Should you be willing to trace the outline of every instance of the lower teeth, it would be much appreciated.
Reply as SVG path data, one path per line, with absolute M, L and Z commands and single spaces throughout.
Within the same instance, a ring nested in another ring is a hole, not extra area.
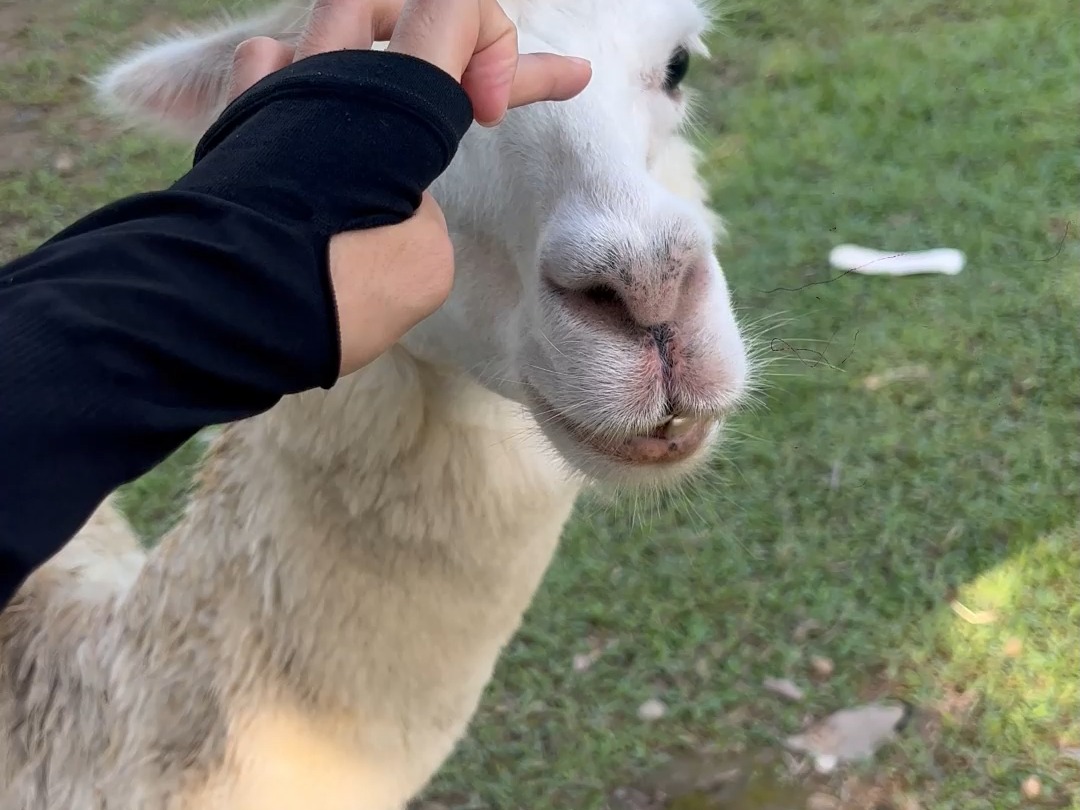
M 695 425 L 694 420 L 688 417 L 674 417 L 666 423 L 662 429 L 662 433 L 665 438 L 677 438 L 682 436 L 689 432 Z

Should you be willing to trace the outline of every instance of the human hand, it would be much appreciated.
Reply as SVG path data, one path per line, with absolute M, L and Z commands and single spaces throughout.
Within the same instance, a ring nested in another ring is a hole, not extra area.
M 585 59 L 542 53 L 518 54 L 516 29 L 495 0 L 317 0 L 295 48 L 268 37 L 255 37 L 240 44 L 235 53 L 229 97 L 230 101 L 269 74 L 293 62 L 323 52 L 351 49 L 370 49 L 376 41 L 389 41 L 388 51 L 409 54 L 437 66 L 459 81 L 472 103 L 477 123 L 490 127 L 500 122 L 507 109 L 541 101 L 565 101 L 581 93 L 591 77 L 591 67 Z
M 478 124 L 494 127 L 510 108 L 545 100 L 566 100 L 582 92 L 592 75 L 587 61 L 549 54 L 518 55 L 516 29 L 495 0 L 318 0 L 295 48 L 265 36 L 247 40 L 236 49 L 229 95 L 230 101 L 269 74 L 305 57 L 334 50 L 371 48 L 374 42 L 389 40 L 388 50 L 424 59 L 457 79 L 470 99 Z M 444 303 L 451 290 L 454 270 L 453 251 L 442 212 L 432 197 L 425 193 L 421 206 L 409 220 L 395 225 L 334 235 L 330 241 L 329 266 L 337 307 L 343 377 L 371 362 Z

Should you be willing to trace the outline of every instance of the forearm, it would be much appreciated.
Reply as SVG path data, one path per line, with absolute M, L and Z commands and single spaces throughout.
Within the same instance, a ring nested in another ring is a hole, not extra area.
M 200 145 L 194 168 L 168 190 L 129 198 L 91 214 L 32 253 L 0 270 L 0 606 L 29 572 L 60 548 L 111 490 L 145 472 L 203 426 L 237 420 L 264 411 L 286 394 L 335 383 L 339 365 L 336 315 L 327 266 L 327 244 L 334 233 L 401 222 L 413 213 L 425 188 L 444 170 L 472 118 L 467 98 L 449 75 L 410 57 L 351 50 L 303 60 L 263 81 L 230 107 Z

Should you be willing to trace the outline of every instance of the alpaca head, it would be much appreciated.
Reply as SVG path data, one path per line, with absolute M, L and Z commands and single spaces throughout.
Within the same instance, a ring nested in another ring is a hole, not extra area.
M 679 132 L 686 115 L 687 92 L 682 83 L 691 56 L 700 52 L 706 17 L 696 0 L 502 0 L 518 27 L 520 50 L 557 52 L 586 57 L 593 63 L 593 82 L 578 99 L 512 110 L 494 130 L 472 127 L 452 165 L 431 189 L 444 210 L 455 246 L 457 274 L 448 304 L 404 338 L 404 346 L 421 359 L 471 375 L 484 386 L 525 405 L 561 456 L 579 471 L 608 481 L 657 483 L 678 478 L 706 461 L 723 419 L 739 402 L 747 386 L 748 362 L 723 274 L 712 250 L 720 225 L 706 208 L 691 149 Z M 152 46 L 117 64 L 99 85 L 109 101 L 129 116 L 186 137 L 197 137 L 222 107 L 232 51 L 246 37 L 298 30 L 281 11 L 202 35 L 182 36 Z

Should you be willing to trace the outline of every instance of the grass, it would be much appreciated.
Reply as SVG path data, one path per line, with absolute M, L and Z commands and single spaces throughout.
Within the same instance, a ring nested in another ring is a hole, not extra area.
M 803 720 L 880 694 L 902 696 L 920 708 L 911 730 L 869 765 L 851 769 L 822 786 L 856 807 L 955 809 L 1080 806 L 1080 765 L 1061 752 L 1080 745 L 1080 238 L 1080 19 L 1069 2 L 757 0 L 730 10 L 713 40 L 714 62 L 695 67 L 707 175 L 733 236 L 720 255 L 745 317 L 773 325 L 767 349 L 778 357 L 764 409 L 738 420 L 735 439 L 707 487 L 655 509 L 584 501 L 522 630 L 506 652 L 471 732 L 430 792 L 463 808 L 602 808 L 612 786 L 629 784 L 679 751 L 755 751 L 798 729 Z M 83 91 L 69 80 L 141 33 L 142 5 L 85 0 L 78 4 L 34 4 L 35 26 L 13 27 L 14 56 L 0 49 L 0 109 L 29 111 L 38 137 L 18 170 L 0 170 L 0 250 L 10 254 L 31 246 L 79 214 L 116 196 L 161 185 L 183 170 L 185 154 L 136 137 L 114 137 L 82 108 L 64 106 Z M 825 264 L 830 247 L 848 241 L 897 250 L 946 245 L 964 249 L 970 263 L 960 276 L 893 279 L 835 275 Z M 151 537 L 175 515 L 194 447 L 125 491 L 124 502 L 140 531 Z M 786 705 L 760 688 L 765 676 L 790 677 L 808 689 L 803 706 Z M 636 708 L 650 697 L 664 701 L 669 713 L 656 723 L 640 722 Z M 587 671 L 575 672 L 571 660 L 591 645 L 611 645 Z M 826 656 L 836 665 L 827 680 L 809 676 L 810 656 Z M 211 11 L 201 0 L 184 0 L 170 12 L 195 18 Z M 951 608 L 954 601 L 992 620 L 970 624 Z M 74 155 L 74 169 L 62 177 L 53 166 L 62 151 Z M 1038 798 L 1025 798 L 1020 785 L 1032 775 L 1042 783 Z

